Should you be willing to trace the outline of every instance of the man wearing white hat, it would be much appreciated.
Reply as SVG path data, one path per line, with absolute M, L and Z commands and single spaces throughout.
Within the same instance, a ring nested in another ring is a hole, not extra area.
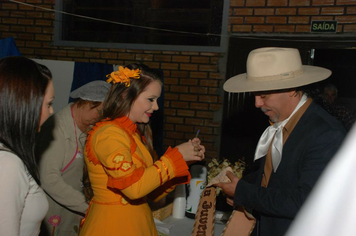
M 255 96 L 255 106 L 268 116 L 271 124 L 262 135 L 256 148 L 254 160 L 261 160 L 260 167 L 257 171 L 249 175 L 244 179 L 239 179 L 230 172 L 226 175 L 230 178 L 231 183 L 221 183 L 217 184 L 228 196 L 228 204 L 243 207 L 246 215 L 256 219 L 256 224 L 251 235 L 274 236 L 284 235 L 324 168 L 336 152 L 344 139 L 346 132 L 342 125 L 309 97 L 304 86 L 326 79 L 331 75 L 331 71 L 321 67 L 302 65 L 299 50 L 291 48 L 260 48 L 250 52 L 247 61 L 247 72 L 233 77 L 226 81 L 224 85 L 224 90 L 231 93 L 246 92 L 252 92 Z M 229 227 L 234 227 L 234 223 L 230 223 Z

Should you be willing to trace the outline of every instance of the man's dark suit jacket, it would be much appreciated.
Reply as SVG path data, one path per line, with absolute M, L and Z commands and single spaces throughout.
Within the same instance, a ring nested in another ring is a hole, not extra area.
M 234 204 L 242 206 L 251 211 L 258 221 L 252 235 L 271 236 L 281 236 L 285 234 L 288 228 L 324 169 L 339 148 L 346 134 L 343 125 L 321 107 L 314 102 L 312 102 L 299 121 L 283 146 L 282 160 L 276 172 L 272 172 L 269 183 L 267 188 L 261 187 L 261 183 L 266 156 L 262 158 L 259 169 L 239 181 L 236 187 L 234 198 Z

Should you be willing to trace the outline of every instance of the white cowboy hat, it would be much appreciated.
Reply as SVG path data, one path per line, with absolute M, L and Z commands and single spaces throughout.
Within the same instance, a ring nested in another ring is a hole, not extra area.
M 314 66 L 302 65 L 301 59 L 298 49 L 290 48 L 267 47 L 256 49 L 250 52 L 247 59 L 247 73 L 240 74 L 232 77 L 225 82 L 223 86 L 223 89 L 228 92 L 247 92 L 277 90 L 299 87 L 321 81 L 327 78 L 331 75 L 331 71 L 324 68 Z

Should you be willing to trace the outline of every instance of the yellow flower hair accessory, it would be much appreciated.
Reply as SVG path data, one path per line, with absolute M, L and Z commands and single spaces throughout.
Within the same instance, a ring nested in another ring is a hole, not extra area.
M 108 78 L 107 81 L 108 83 L 113 82 L 113 84 L 120 83 L 124 83 L 126 87 L 129 87 L 130 85 L 130 78 L 135 79 L 139 79 L 140 77 L 141 71 L 140 69 L 136 69 L 130 70 L 130 69 L 125 67 L 119 66 L 119 70 L 117 71 L 112 72 L 112 73 L 107 75 L 106 77 Z

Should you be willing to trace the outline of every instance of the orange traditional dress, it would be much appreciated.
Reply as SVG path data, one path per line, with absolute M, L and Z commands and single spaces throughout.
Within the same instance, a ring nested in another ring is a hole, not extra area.
M 177 184 L 189 183 L 190 175 L 187 165 L 177 148 L 169 148 L 163 156 L 158 160 L 154 162 L 152 157 L 144 144 L 135 124 L 125 116 L 111 121 L 105 121 L 97 123 L 95 127 L 89 132 L 86 145 L 86 156 L 85 160 L 87 165 L 94 196 L 91 202 L 82 228 L 79 235 L 84 236 L 90 235 L 97 236 L 129 235 L 138 236 L 158 235 L 150 208 L 146 199 L 157 201 L 173 190 Z

